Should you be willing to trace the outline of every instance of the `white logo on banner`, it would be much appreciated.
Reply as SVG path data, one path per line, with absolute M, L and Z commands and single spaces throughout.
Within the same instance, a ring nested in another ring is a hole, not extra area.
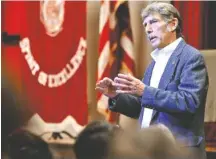
M 48 35 L 52 37 L 54 37 L 62 30 L 62 26 L 64 19 L 64 15 L 65 11 L 64 6 L 65 3 L 64 0 L 41 0 L 40 3 L 40 19 L 42 23 L 43 23 Z
M 44 86 L 48 86 L 50 88 L 58 87 L 62 85 L 68 81 L 76 72 L 81 64 L 86 53 L 87 44 L 86 43 L 85 39 L 81 37 L 79 43 L 77 50 L 75 54 L 66 65 L 59 73 L 55 74 L 49 74 L 41 70 L 39 64 L 35 61 L 31 51 L 30 42 L 29 38 L 24 38 L 20 43 L 21 52 L 23 53 L 33 76 L 36 76 L 36 73 L 39 72 L 38 75 L 37 79 L 40 84 Z

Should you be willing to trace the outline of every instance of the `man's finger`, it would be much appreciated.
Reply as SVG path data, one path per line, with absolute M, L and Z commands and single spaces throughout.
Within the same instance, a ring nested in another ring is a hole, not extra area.
M 100 81 L 96 83 L 96 86 L 99 87 L 104 87 L 105 85 L 106 84 L 102 81 Z
M 106 77 L 102 80 L 105 82 L 107 82 L 111 83 L 112 81 L 110 78 Z
M 102 88 L 97 86 L 96 85 L 95 90 L 99 90 L 104 88 Z
M 127 85 L 131 85 L 131 83 L 127 80 L 123 78 L 116 77 L 114 80 L 115 83 L 119 83 Z
M 124 84 L 118 83 L 113 83 L 113 86 L 117 88 L 118 89 L 129 89 L 129 86 Z
M 116 90 L 116 93 L 121 93 L 130 94 L 134 94 L 134 92 L 129 90 Z
M 96 86 L 102 85 L 101 84 L 101 82 L 99 80 L 96 84 Z
M 130 75 L 127 75 L 119 73 L 118 76 L 120 78 L 121 78 L 125 79 L 129 81 L 133 81 L 134 79 L 134 77 Z
M 100 91 L 98 92 L 104 93 L 105 91 L 105 89 L 100 87 L 96 87 L 95 90 Z
M 110 85 L 113 81 L 110 79 L 106 77 L 105 78 L 101 80 L 96 83 L 96 86 L 106 86 Z

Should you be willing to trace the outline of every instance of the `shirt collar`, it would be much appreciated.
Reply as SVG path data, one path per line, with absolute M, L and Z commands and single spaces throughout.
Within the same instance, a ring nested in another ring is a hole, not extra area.
M 182 39 L 180 36 L 178 39 L 177 39 L 173 42 L 165 47 L 161 49 L 158 49 L 158 48 L 154 50 L 151 54 L 151 56 L 156 62 L 158 58 L 158 57 L 163 56 L 171 56 L 171 55 L 178 45 Z

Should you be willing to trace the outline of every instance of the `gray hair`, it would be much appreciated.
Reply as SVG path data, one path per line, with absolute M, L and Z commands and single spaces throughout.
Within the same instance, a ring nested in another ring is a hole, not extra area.
M 168 3 L 162 2 L 154 2 L 150 4 L 147 7 L 142 10 L 141 15 L 143 21 L 147 16 L 149 16 L 151 14 L 155 13 L 159 13 L 166 22 L 168 22 L 172 20 L 173 18 L 177 18 L 178 20 L 178 24 L 176 28 L 177 39 L 179 37 L 183 37 L 182 32 L 182 20 L 178 11 L 173 5 Z

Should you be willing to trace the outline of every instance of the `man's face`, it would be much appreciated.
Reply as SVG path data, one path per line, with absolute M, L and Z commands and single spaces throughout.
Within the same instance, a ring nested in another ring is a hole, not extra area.
M 163 20 L 160 14 L 156 13 L 148 15 L 144 20 L 143 23 L 148 39 L 152 45 L 153 48 L 162 48 L 169 44 L 170 40 L 170 37 L 172 33 L 168 31 L 167 27 L 167 23 Z

